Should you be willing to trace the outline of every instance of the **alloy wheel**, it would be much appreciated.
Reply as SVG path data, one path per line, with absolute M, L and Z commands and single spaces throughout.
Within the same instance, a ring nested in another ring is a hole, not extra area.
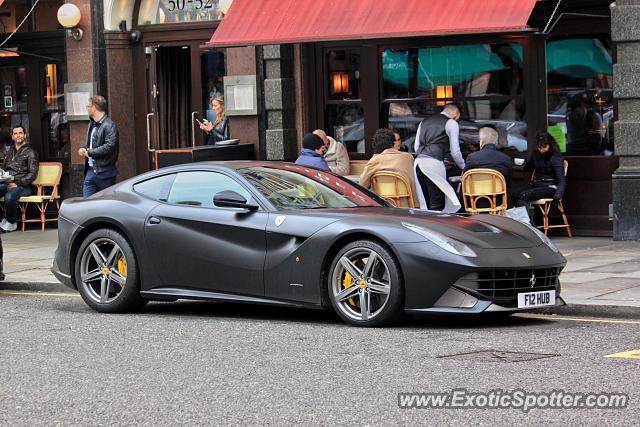
M 357 247 L 348 251 L 341 256 L 333 271 L 331 288 L 336 306 L 348 318 L 358 321 L 365 321 L 372 320 L 382 312 L 389 300 L 392 285 L 389 269 L 383 257 L 373 249 L 364 247 Z
M 108 238 L 98 238 L 90 243 L 85 249 L 81 257 L 80 265 L 81 285 L 86 292 L 85 293 L 90 299 L 97 303 L 105 304 L 113 301 L 119 297 L 123 290 L 127 280 L 127 263 L 122 248 L 114 241 Z

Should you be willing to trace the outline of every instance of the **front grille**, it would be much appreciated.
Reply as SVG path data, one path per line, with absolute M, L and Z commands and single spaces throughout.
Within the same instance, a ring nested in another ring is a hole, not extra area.
M 456 282 L 456 285 L 472 290 L 484 297 L 502 305 L 517 304 L 517 297 L 518 293 L 556 290 L 558 283 L 558 277 L 560 273 L 560 268 L 551 268 L 504 270 L 484 271 L 468 274 Z

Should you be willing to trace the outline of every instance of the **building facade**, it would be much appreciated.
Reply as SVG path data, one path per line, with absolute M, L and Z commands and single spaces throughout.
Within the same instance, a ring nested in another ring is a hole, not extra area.
M 155 167 L 153 149 L 178 149 L 206 143 L 195 119 L 212 118 L 210 98 L 223 92 L 223 76 L 257 76 L 259 114 L 230 117 L 231 136 L 254 146 L 258 159 L 295 160 L 303 132 L 320 127 L 345 144 L 353 160 L 371 157 L 370 137 L 379 126 L 397 128 L 405 142 L 410 142 L 421 119 L 437 112 L 447 102 L 454 102 L 462 108 L 463 149 L 473 151 L 479 126 L 488 123 L 497 126 L 504 149 L 513 157 L 524 157 L 532 150 L 536 133 L 547 132 L 555 139 L 569 161 L 569 187 L 564 202 L 576 234 L 613 236 L 618 239 L 640 239 L 637 222 L 638 195 L 636 125 L 636 97 L 633 81 L 637 39 L 629 23 L 640 4 L 635 0 L 618 1 L 615 7 L 602 0 L 544 0 L 535 3 L 524 28 L 481 34 L 455 34 L 360 37 L 299 41 L 295 43 L 257 43 L 251 40 L 233 47 L 215 48 L 209 42 L 219 25 L 247 0 L 208 0 L 189 2 L 174 0 L 70 0 L 81 9 L 82 41 L 69 39 L 57 23 L 38 24 L 37 14 L 30 28 L 40 37 L 35 41 L 47 54 L 5 80 L 18 83 L 20 73 L 39 73 L 38 89 L 29 88 L 29 130 L 34 143 L 45 158 L 65 161 L 65 194 L 80 194 L 84 165 L 76 150 L 85 143 L 87 121 L 65 121 L 64 103 L 46 104 L 63 98 L 63 83 L 95 83 L 98 92 L 109 99 L 109 113 L 121 129 L 120 180 Z M 2 77 L 20 69 L 20 58 L 0 58 Z M 24 111 L 5 107 L 2 125 L 3 133 Z M 30 1 L 8 0 L 4 3 L 28 6 Z M 278 7 L 267 1 L 250 7 Z M 516 176 L 516 183 L 526 184 L 526 176 Z M 18 33 L 13 40 L 33 39 Z M 622 62 L 613 67 L 618 55 Z

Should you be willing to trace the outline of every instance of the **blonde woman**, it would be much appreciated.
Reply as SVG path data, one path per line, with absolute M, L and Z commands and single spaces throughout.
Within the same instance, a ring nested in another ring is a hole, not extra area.
M 208 136 L 207 145 L 213 145 L 217 142 L 227 140 L 229 139 L 229 132 L 228 121 L 224 111 L 224 100 L 223 96 L 216 96 L 211 101 L 211 106 L 217 115 L 215 119 L 212 123 L 206 119 L 199 123 L 200 129 L 204 131 Z

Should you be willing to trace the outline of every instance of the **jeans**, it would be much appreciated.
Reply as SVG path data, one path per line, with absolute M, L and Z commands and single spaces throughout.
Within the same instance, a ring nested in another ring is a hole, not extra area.
M 0 184 L 0 197 L 4 196 L 6 209 L 5 213 L 5 217 L 8 222 L 13 224 L 17 222 L 18 200 L 21 197 L 30 195 L 32 191 L 30 186 L 23 187 L 19 186 L 15 188 L 9 190 L 7 184 Z
M 0 281 L 4 280 L 5 278 L 5 276 L 3 272 L 3 249 L 1 237 L 0 238 Z
M 100 178 L 96 175 L 92 169 L 89 169 L 84 179 L 83 186 L 83 197 L 88 197 L 94 194 L 115 184 L 116 180 L 116 176 L 111 177 L 107 178 Z

